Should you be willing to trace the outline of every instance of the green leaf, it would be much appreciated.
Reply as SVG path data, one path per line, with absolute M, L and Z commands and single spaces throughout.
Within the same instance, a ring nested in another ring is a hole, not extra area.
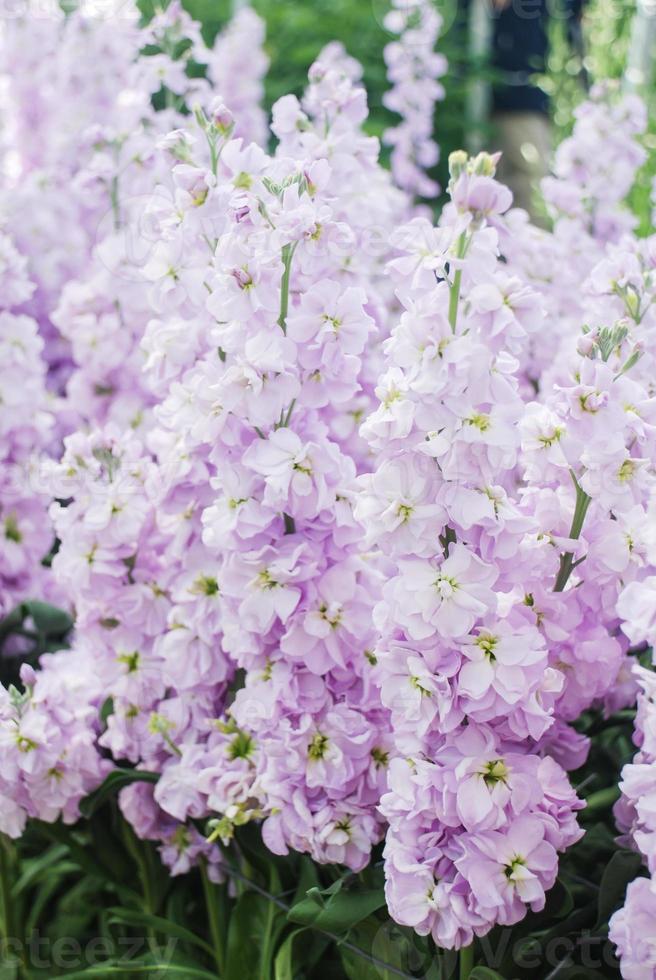
M 38 828 L 41 834 L 50 840 L 65 844 L 68 849 L 70 859 L 76 863 L 90 878 L 96 878 L 105 883 L 110 883 L 122 900 L 128 904 L 135 899 L 136 892 L 112 878 L 107 869 L 98 863 L 92 850 L 79 841 L 77 834 L 70 828 L 57 823 L 50 824 L 42 821 L 33 820 L 32 827 Z
M 115 831 L 116 827 L 121 827 L 123 820 L 117 811 L 105 811 L 101 808 L 94 816 L 85 822 L 84 828 L 89 837 L 89 846 L 93 851 L 95 857 L 107 871 L 110 878 L 128 884 L 134 879 L 134 860 L 125 846 L 124 840 L 117 837 Z
M 60 888 L 62 883 L 62 878 L 66 875 L 80 872 L 78 866 L 72 862 L 66 862 L 47 874 L 37 890 L 29 895 L 29 910 L 24 929 L 25 935 L 31 935 L 38 926 L 41 915 L 45 909 L 50 908 L 50 904 L 53 897 Z
M 272 969 L 271 957 L 267 950 L 273 949 L 272 936 L 279 932 L 284 923 L 281 911 L 268 899 L 252 891 L 246 891 L 238 900 L 231 915 L 228 933 L 226 966 L 222 980 L 243 980 L 250 977 L 265 980 L 271 975 Z
M 549 892 L 547 896 L 546 910 L 550 916 L 559 919 L 565 918 L 570 915 L 574 908 L 575 903 L 570 889 L 566 881 L 559 877 L 554 886 Z
M 302 855 L 300 858 L 298 875 L 296 879 L 298 883 L 297 886 L 293 904 L 295 904 L 303 899 L 311 888 L 318 887 L 320 883 L 316 866 L 312 860 L 306 855 Z
M 598 818 L 600 813 L 605 810 L 609 811 L 620 796 L 619 786 L 614 786 L 606 787 L 591 794 L 585 799 L 586 806 L 585 810 L 581 813 L 581 819 L 586 820 Z
M 639 872 L 642 864 L 640 856 L 633 851 L 625 850 L 619 850 L 613 856 L 605 868 L 600 886 L 597 909 L 598 915 L 597 927 L 607 924 L 614 911 L 622 905 L 628 883 L 635 879 Z
M 40 633 L 48 635 L 54 634 L 59 635 L 64 635 L 72 629 L 73 621 L 71 617 L 66 611 L 39 600 L 30 600 L 21 604 L 25 614 L 32 618 L 37 629 Z
M 274 902 L 268 901 L 268 911 L 263 932 L 261 938 L 260 972 L 263 977 L 269 977 L 273 969 L 274 951 L 278 934 L 286 926 L 281 911 Z M 269 893 L 275 895 L 279 893 L 281 889 L 280 877 L 274 863 L 272 861 L 269 874 Z M 279 921 L 276 927 L 276 920 Z
M 300 927 L 287 936 L 279 948 L 274 963 L 274 980 L 290 980 L 297 976 L 315 976 L 313 970 L 322 960 L 327 949 L 333 942 L 330 937 L 320 932 L 309 933 L 299 942 L 294 942 L 301 933 L 307 933 L 306 927 Z M 319 976 L 323 976 L 324 965 L 322 962 Z
M 22 606 L 20 605 L 13 609 L 5 616 L 0 621 L 0 636 L 4 636 L 21 627 L 24 617 Z
M 427 965 L 425 959 L 414 946 L 403 928 L 390 920 L 382 922 L 372 917 L 359 923 L 349 934 L 348 946 L 340 944 L 339 951 L 345 973 L 350 980 L 398 980 L 399 976 L 408 978 L 415 973 L 424 977 L 428 976 L 425 971 Z M 372 963 L 368 956 L 377 961 Z
M 274 961 L 274 972 L 275 980 L 293 980 L 294 976 L 294 972 L 293 947 L 295 938 L 306 930 L 302 927 L 293 931 L 285 940 L 279 949 Z
M 362 956 L 356 953 L 351 948 L 339 946 L 339 951 L 344 971 L 349 980 L 398 980 L 398 974 L 389 971 L 370 962 Z
M 579 933 L 585 928 L 591 927 L 594 923 L 595 909 L 593 902 L 583 907 L 577 908 L 567 917 L 545 931 L 541 932 L 541 940 L 544 944 L 557 937 L 570 935 L 573 933 Z
M 368 890 L 342 889 L 330 895 L 322 906 L 319 899 L 328 892 L 318 893 L 316 889 L 311 889 L 306 897 L 292 906 L 288 914 L 289 921 L 307 926 L 311 925 L 329 932 L 338 934 L 347 931 L 374 912 L 385 906 L 385 897 L 382 889 Z
M 490 968 L 482 965 L 474 967 L 474 968 L 469 975 L 469 980 L 504 980 L 501 974 Z
M 106 698 L 101 707 L 99 715 L 101 723 L 104 727 L 106 727 L 108 719 L 114 712 L 114 701 L 111 696 Z
M 79 936 L 94 928 L 97 915 L 97 905 L 99 901 L 106 901 L 106 893 L 98 881 L 85 875 L 78 875 L 58 901 L 53 916 L 48 920 L 47 927 L 53 935 L 68 936 Z
M 66 974 L 67 980 L 88 980 L 110 976 L 130 978 L 138 974 L 153 977 L 160 973 L 180 977 L 184 980 L 217 980 L 216 975 L 204 969 L 186 964 L 177 964 L 155 961 L 132 960 L 124 963 L 111 962 Z
M 59 862 L 68 854 L 68 850 L 67 846 L 62 844 L 51 847 L 43 854 L 37 858 L 27 860 L 23 862 L 23 872 L 12 888 L 12 894 L 15 898 L 28 888 L 37 878 L 41 878 L 51 867 Z
M 101 785 L 79 803 L 79 810 L 82 817 L 89 818 L 108 799 L 116 794 L 124 787 L 132 783 L 140 781 L 155 783 L 160 779 L 158 774 L 149 771 L 125 768 L 127 769 L 116 769 L 109 773 Z
M 185 942 L 196 945 L 213 958 L 214 952 L 211 946 L 204 940 L 192 931 L 177 923 L 165 918 L 131 909 L 119 907 L 113 907 L 108 910 L 110 914 L 109 924 L 124 924 L 130 926 L 142 925 L 164 935 L 172 936 Z

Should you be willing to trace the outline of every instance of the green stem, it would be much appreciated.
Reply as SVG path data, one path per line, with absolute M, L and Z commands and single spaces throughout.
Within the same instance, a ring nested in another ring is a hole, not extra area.
M 114 229 L 119 230 L 121 226 L 119 200 L 119 180 L 118 175 L 114 175 L 111 180 L 110 191 L 110 195 L 113 218 Z
M 208 139 L 210 154 L 211 171 L 214 176 L 218 175 L 217 174 L 218 166 L 218 155 L 216 143 L 214 139 Z
M 200 860 L 199 865 L 211 939 L 214 952 L 214 958 L 219 976 L 223 975 L 225 964 L 223 937 L 219 915 L 219 905 L 215 888 L 208 875 L 206 861 Z
M 404 980 L 413 980 L 412 976 L 390 963 L 386 962 L 362 949 L 341 936 L 313 924 L 309 928 L 329 938 L 341 947 L 350 951 L 376 967 L 381 974 L 397 976 Z M 272 903 L 287 916 L 290 911 L 290 906 L 285 903 L 280 896 L 271 893 L 231 865 L 225 862 L 221 862 L 221 867 L 233 880 L 243 885 L 243 891 L 252 890 Z
M 569 537 L 574 540 L 579 538 L 591 500 L 590 496 L 581 488 L 573 472 L 570 471 L 576 490 L 576 504 Z M 563 592 L 574 567 L 574 556 L 572 552 L 561 554 L 559 571 L 554 588 L 554 592 Z
M 3 834 L 0 838 L 0 899 L 2 906 L 2 916 L 1 925 L 3 938 L 8 943 L 15 938 L 11 915 L 12 904 L 11 899 L 11 888 L 9 878 L 9 866 L 6 841 Z
M 270 967 L 272 960 L 273 930 L 276 913 L 276 907 L 273 903 L 269 902 L 267 906 L 266 922 L 261 944 L 260 967 L 260 977 L 267 977 L 270 973 Z
M 474 967 L 474 948 L 473 943 L 469 946 L 461 949 L 459 955 L 459 980 L 468 980 L 469 977 Z
M 280 316 L 279 314 L 278 323 L 284 333 L 286 333 L 286 321 L 289 303 L 289 296 L 291 265 L 295 250 L 298 243 L 284 245 L 282 252 L 282 256 L 284 268 L 281 283 Z
M 152 915 L 157 914 L 157 906 L 151 885 L 151 877 L 146 856 L 142 849 L 142 842 L 138 840 L 127 823 L 122 823 L 124 842 L 129 853 L 134 860 L 137 867 L 142 888 L 143 906 L 146 913 Z M 156 934 L 149 928 L 149 935 L 154 939 Z M 147 843 L 143 843 L 143 847 L 148 847 Z
M 233 127 L 225 132 L 222 138 L 219 138 L 216 133 L 210 133 L 206 128 L 206 134 L 210 155 L 210 165 L 212 174 L 216 177 L 218 172 L 218 166 L 222 153 Z
M 182 757 L 182 752 L 179 748 L 173 741 L 170 735 L 164 733 L 162 737 L 167 745 L 178 757 Z
M 291 416 L 294 409 L 296 403 L 296 399 L 294 398 L 289 405 L 287 413 L 281 417 L 281 421 L 279 427 L 288 427 L 290 422 Z
M 585 799 L 585 809 L 582 814 L 586 816 L 593 812 L 606 809 L 614 804 L 620 796 L 620 791 L 618 786 L 611 786 L 593 793 Z
M 450 288 L 449 312 L 448 316 L 452 331 L 455 333 L 460 295 L 462 276 L 462 269 L 458 268 L 455 273 L 453 283 Z M 458 240 L 456 254 L 458 259 L 463 259 L 466 253 L 469 244 L 466 233 L 462 232 Z
M 444 552 L 445 559 L 449 557 L 450 545 L 456 543 L 457 539 L 455 531 L 449 525 L 445 525 L 443 534 L 439 536 L 439 540 Z
M 4 835 L 0 833 L 0 896 L 1 910 L 0 927 L 1 935 L 5 947 L 3 956 L 0 960 L 0 966 L 2 966 L 5 955 L 11 957 L 11 952 L 17 942 L 21 951 L 12 962 L 15 966 L 17 971 L 16 976 L 21 980 L 27 976 L 27 970 L 26 949 L 18 934 L 17 925 L 14 916 L 16 905 L 11 893 L 12 884 L 11 879 L 11 873 L 10 850 L 12 846 L 10 840 Z M 3 964 L 7 966 L 7 960 Z

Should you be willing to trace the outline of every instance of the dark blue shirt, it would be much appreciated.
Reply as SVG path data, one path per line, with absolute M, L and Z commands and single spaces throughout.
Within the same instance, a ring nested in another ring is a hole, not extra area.
M 548 51 L 549 18 L 555 15 L 565 20 L 570 39 L 574 37 L 580 18 L 583 0 L 511 0 L 503 11 L 492 8 L 493 28 L 493 38 L 491 58 L 495 74 L 493 86 L 493 109 L 505 111 L 537 111 L 547 113 L 549 109 L 548 95 L 534 83 L 534 75 L 545 71 Z

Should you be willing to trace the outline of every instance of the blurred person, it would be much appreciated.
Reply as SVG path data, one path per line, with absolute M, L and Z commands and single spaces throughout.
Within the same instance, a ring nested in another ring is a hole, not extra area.
M 654 74 L 654 60 L 656 49 L 656 0 L 637 0 L 636 9 L 632 23 L 631 36 L 623 80 L 623 84 L 626 89 L 639 91 L 643 90 L 648 91 L 653 84 Z
M 548 94 L 536 82 L 536 76 L 545 72 L 548 60 L 550 20 L 556 17 L 565 20 L 569 42 L 573 48 L 582 52 L 581 17 L 584 0 L 464 0 L 469 9 L 470 50 L 489 61 L 494 73 L 491 91 L 476 96 L 479 116 L 483 105 L 489 114 L 493 127 L 493 148 L 503 152 L 497 172 L 499 178 L 512 189 L 516 205 L 527 210 L 535 220 L 540 221 L 540 215 L 535 206 L 535 190 L 541 178 L 548 172 L 552 150 L 552 132 Z

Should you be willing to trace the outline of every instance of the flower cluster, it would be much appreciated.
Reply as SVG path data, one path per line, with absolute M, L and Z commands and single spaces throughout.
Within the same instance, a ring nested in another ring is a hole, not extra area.
M 48 17 L 40 19 L 26 15 L 7 17 L 0 41 L 0 79 L 3 90 L 3 130 L 0 148 L 3 176 L 1 199 L 4 225 L 28 260 L 28 273 L 36 287 L 25 310 L 36 319 L 45 342 L 51 385 L 62 388 L 71 362 L 67 344 L 50 321 L 64 284 L 85 272 L 101 219 L 109 208 L 108 184 L 111 178 L 112 146 L 97 138 L 120 127 L 131 132 L 148 105 L 148 90 L 141 90 L 133 70 L 140 43 L 136 9 L 120 3 L 120 12 L 108 12 L 108 18 L 88 16 L 81 11 L 68 15 L 54 6 Z
M 176 554 L 175 544 L 186 539 L 157 512 L 165 475 L 135 434 L 107 426 L 88 435 L 79 433 L 66 438 L 62 462 L 52 465 L 53 494 L 71 502 L 53 505 L 53 517 L 61 544 L 52 566 L 57 579 L 76 600 L 76 631 L 72 655 L 78 659 L 78 670 L 85 679 L 83 695 L 93 721 L 97 750 L 117 761 L 126 760 L 151 772 L 162 772 L 169 760 L 178 758 L 186 739 L 194 740 L 221 708 L 231 672 L 214 639 L 216 620 L 211 616 L 212 592 L 209 576 L 186 555 Z M 218 854 L 193 827 L 185 828 L 171 813 L 158 810 L 153 801 L 152 786 L 139 785 L 123 791 L 125 810 L 139 834 L 160 841 L 163 858 L 175 874 L 187 870 L 199 852 L 215 863 Z M 77 796 L 68 803 L 71 808 L 79 800 Z
M 635 217 L 622 204 L 633 185 L 637 171 L 646 160 L 646 150 L 635 138 L 647 130 L 646 107 L 642 99 L 634 94 L 619 95 L 612 82 L 595 85 L 587 99 L 575 111 L 575 124 L 572 136 L 561 143 L 556 152 L 553 173 L 542 181 L 542 192 L 552 217 L 558 222 L 564 219 L 577 222 L 595 241 L 616 241 L 635 226 Z
M 609 936 L 617 947 L 621 962 L 622 976 L 630 980 L 656 976 L 656 932 L 654 928 L 656 904 L 656 821 L 655 817 L 656 785 L 656 680 L 653 670 L 636 664 L 632 670 L 639 688 L 634 738 L 638 751 L 632 761 L 623 768 L 620 784 L 622 795 L 615 808 L 615 817 L 622 834 L 619 841 L 641 853 L 650 878 L 639 877 L 628 886 L 623 907 L 611 918 Z M 656 642 L 656 551 L 654 547 L 653 505 L 642 518 L 648 521 L 644 534 L 643 557 L 647 559 L 642 575 L 628 584 L 620 596 L 617 611 L 622 618 L 622 629 L 636 648 L 642 649 L 649 644 L 653 664 L 653 649 Z
M 227 27 L 216 39 L 211 49 L 198 51 L 196 56 L 200 62 L 207 65 L 207 76 L 214 92 L 218 94 L 235 118 L 235 136 L 243 138 L 246 143 L 254 142 L 264 147 L 268 139 L 268 128 L 266 114 L 262 106 L 264 90 L 263 80 L 268 68 L 269 62 L 263 48 L 265 37 L 265 24 L 250 6 L 237 6 L 233 19 Z
M 431 0 L 393 0 L 392 10 L 385 16 L 384 27 L 399 38 L 387 44 L 384 50 L 388 78 L 392 87 L 383 98 L 384 106 L 401 116 L 401 122 L 385 131 L 383 141 L 392 146 L 391 161 L 392 172 L 398 185 L 410 193 L 427 198 L 434 198 L 440 191 L 439 185 L 425 173 L 439 161 L 439 148 L 433 137 L 435 104 L 444 98 L 445 92 L 439 80 L 447 72 L 447 60 L 434 50 L 442 25 L 442 19 Z
M 25 664 L 21 671 L 22 693 L 14 687 L 0 689 L 0 744 L 2 748 L 3 766 L 0 778 L 0 832 L 16 838 L 23 832 L 28 816 L 53 822 L 60 817 L 67 823 L 75 823 L 79 816 L 78 805 L 80 800 L 96 787 L 110 768 L 109 763 L 101 759 L 96 744 L 96 708 L 89 700 L 87 684 L 95 681 L 88 658 L 73 651 L 63 651 L 42 657 L 38 674 Z
M 620 957 L 623 980 L 652 980 L 656 973 L 656 937 L 654 926 L 656 919 L 656 896 L 647 878 L 638 878 L 627 887 L 625 906 L 611 917 L 609 937 L 616 946 Z
M 624 205 L 624 200 L 646 155 L 641 140 L 647 125 L 646 109 L 641 99 L 631 94 L 621 94 L 609 85 L 597 85 L 576 111 L 573 133 L 558 146 L 553 174 L 542 180 L 542 193 L 553 228 L 551 232 L 531 224 L 526 213 L 518 210 L 511 212 L 500 230 L 504 258 L 515 273 L 538 293 L 549 323 L 549 330 L 540 331 L 532 336 L 522 355 L 522 382 L 529 397 L 533 397 L 531 389 L 548 393 L 554 384 L 562 381 L 571 362 L 582 325 L 589 321 L 586 290 L 582 289 L 596 264 L 602 260 L 609 245 L 618 244 L 635 226 L 635 218 Z
M 99 370 L 119 364 L 112 346 L 124 342 L 121 376 L 135 376 L 154 409 L 142 443 L 129 416 L 95 414 L 96 428 L 67 437 L 62 462 L 51 467 L 54 521 L 61 544 L 52 569 L 77 610 L 74 653 L 88 677 L 84 704 L 95 709 L 96 746 L 106 754 L 161 776 L 156 787 L 138 783 L 121 793 L 122 810 L 140 836 L 158 840 L 173 874 L 185 870 L 200 853 L 215 863 L 219 849 L 199 836 L 195 821 L 211 818 L 215 836 L 227 841 L 238 824 L 263 816 L 265 839 L 275 851 L 308 850 L 316 859 L 363 867 L 384 826 L 376 807 L 385 782 L 387 715 L 370 680 L 374 634 L 371 615 L 379 575 L 360 554 L 361 529 L 351 513 L 356 474 L 367 465 L 367 449 L 357 435 L 357 423 L 372 398 L 362 358 L 377 331 L 388 332 L 390 289 L 383 272 L 391 229 L 408 213 L 408 201 L 377 162 L 377 142 L 361 134 L 367 100 L 343 51 L 333 46 L 312 68 L 304 104 L 288 97 L 274 108 L 274 129 L 280 141 L 275 157 L 233 135 L 231 112 L 220 102 L 196 111 L 196 131 L 177 129 L 159 139 L 149 173 L 160 180 L 145 206 L 157 239 L 151 265 L 170 271 L 137 290 L 125 326 L 100 352 L 104 310 L 88 350 Z M 56 318 L 72 324 L 79 286 L 66 289 Z M 71 379 L 87 383 L 94 375 L 88 360 Z M 64 813 L 73 813 L 82 793 L 72 785 Z M 30 800 L 29 813 L 45 813 L 39 798 Z M 106 284 L 126 296 L 133 283 Z M 35 760 L 46 749 L 39 744 L 30 749 Z M 355 199 L 365 207 L 351 216 Z M 111 404 L 128 406 L 125 395 Z
M 156 368 L 149 364 L 149 383 L 141 378 L 149 350 L 140 348 L 150 320 L 169 304 L 175 262 L 164 266 L 153 228 L 166 240 L 161 213 L 180 215 L 198 204 L 176 133 L 158 150 L 158 140 L 182 121 L 178 106 L 213 99 L 209 81 L 194 78 L 185 70 L 192 52 L 206 65 L 212 53 L 202 42 L 197 26 L 174 3 L 142 32 L 131 9 L 109 22 L 76 14 L 40 25 L 34 62 L 21 38 L 32 27 L 18 19 L 9 26 L 13 43 L 2 48 L 17 111 L 8 124 L 4 160 L 8 178 L 7 225 L 18 229 L 28 248 L 36 237 L 42 247 L 30 250 L 29 270 L 37 282 L 36 292 L 25 276 L 25 262 L 3 237 L 3 303 L 33 310 L 46 343 L 51 383 L 59 388 L 67 378 L 66 397 L 56 403 L 59 434 L 78 426 L 92 431 L 69 436 L 61 464 L 31 464 L 31 456 L 51 437 L 52 416 L 46 411 L 44 345 L 33 320 L 3 312 L 3 481 L 1 504 L 4 524 L 1 611 L 25 596 L 51 597 L 55 585 L 39 562 L 52 546 L 53 534 L 46 507 L 54 496 L 53 519 L 61 544 L 53 575 L 77 617 L 74 651 L 46 658 L 35 677 L 24 674 L 25 693 L 3 692 L 2 741 L 17 757 L 7 769 L 1 792 L 13 800 L 4 829 L 13 836 L 21 831 L 26 816 L 75 820 L 79 800 L 101 780 L 108 767 L 100 755 L 144 761 L 157 772 L 170 752 L 167 720 L 193 684 L 191 673 L 181 685 L 179 698 L 169 697 L 164 661 L 153 652 L 155 639 L 167 629 L 167 613 L 179 595 L 166 586 L 187 556 L 166 552 L 169 542 L 180 543 L 176 522 L 155 534 L 155 511 L 166 475 L 156 469 L 154 457 L 132 434 L 153 425 L 149 408 L 157 397 Z M 185 870 L 196 853 L 216 854 L 197 833 L 160 811 L 157 832 L 165 859 L 176 871 Z M 225 690 L 208 679 L 204 700 L 187 725 L 200 731 Z M 238 78 L 230 90 L 246 125 L 261 114 L 252 86 L 239 102 L 241 89 Z M 32 85 L 46 62 L 58 68 L 56 84 L 38 84 L 41 101 L 31 99 Z M 28 478 L 45 491 L 42 498 L 22 492 Z M 167 108 L 155 113 L 150 98 L 165 92 Z M 177 167 L 174 179 L 164 184 L 173 160 Z M 138 801 L 147 787 L 140 786 L 131 796 Z M 68 346 L 53 337 L 54 323 Z M 29 213 L 39 228 L 23 220 Z
M 376 807 L 385 779 L 386 717 L 370 681 L 371 611 L 378 578 L 359 554 L 360 531 L 350 506 L 362 448 L 354 428 L 368 396 L 361 359 L 378 326 L 384 331 L 387 287 L 382 275 L 381 245 L 366 238 L 376 217 L 387 234 L 408 206 L 377 162 L 377 143 L 360 133 L 367 109 L 363 89 L 352 80 L 350 60 L 333 47 L 313 65 L 303 104 L 288 96 L 275 106 L 273 128 L 280 142 L 274 158 L 226 132 L 223 116 L 199 117 L 211 147 L 210 171 L 196 170 L 207 189 L 183 221 L 196 230 L 195 251 L 208 293 L 199 295 L 181 273 L 184 292 L 175 318 L 151 322 L 144 341 L 163 399 L 156 413 L 161 427 L 155 434 L 160 467 L 170 477 L 157 511 L 168 524 L 177 519 L 179 544 L 188 549 L 175 590 L 188 599 L 170 612 L 168 630 L 156 644 L 169 663 L 184 665 L 174 684 L 206 688 L 213 671 L 240 672 L 240 683 L 228 710 L 178 744 L 180 755 L 169 760 L 154 794 L 159 807 L 181 820 L 212 815 L 215 835 L 229 841 L 235 825 L 262 816 L 264 841 L 278 854 L 293 848 L 358 869 L 367 863 L 371 846 L 383 833 Z M 352 214 L 356 196 L 363 210 Z
M 388 366 L 375 390 L 380 403 L 361 428 L 378 458 L 374 473 L 364 476 L 356 513 L 387 562 L 383 597 L 373 615 L 380 636 L 374 651 L 382 703 L 391 711 L 394 755 L 381 808 L 389 823 L 385 849 L 388 906 L 393 917 L 447 947 L 466 945 L 496 924 L 514 924 L 529 907 L 540 910 L 557 872 L 557 854 L 581 836 L 573 814 L 580 805 L 560 765 L 540 745 L 552 736 L 566 765 L 578 764 L 581 753 L 573 733 L 565 737 L 567 681 L 553 647 L 556 636 L 550 622 L 559 618 L 563 603 L 557 595 L 552 601 L 542 584 L 557 579 L 558 550 L 539 544 L 540 508 L 537 498 L 517 492 L 515 471 L 522 465 L 521 423 L 525 410 L 517 382 L 518 352 L 543 321 L 538 298 L 498 262 L 499 236 L 494 226 L 511 203 L 510 193 L 494 180 L 494 158 L 451 156 L 451 200 L 437 229 L 420 217 L 401 230 L 396 240 L 401 256 L 390 264 L 405 309 L 384 348 Z
M 4 224 L 29 261 L 28 272 L 36 287 L 25 310 L 36 319 L 46 344 L 50 386 L 61 390 L 69 380 L 68 402 L 60 421 L 63 432 L 88 422 L 134 422 L 147 402 L 139 380 L 140 362 L 136 350 L 149 315 L 141 299 L 144 284 L 166 275 L 157 262 L 156 241 L 145 205 L 161 175 L 156 172 L 155 139 L 182 124 L 182 111 L 198 102 L 207 105 L 217 94 L 239 116 L 241 131 L 251 139 L 265 140 L 261 79 L 265 66 L 262 23 L 250 9 L 241 9 L 210 49 L 203 41 L 199 26 L 174 2 L 141 29 L 136 4 L 118 2 L 96 13 L 81 8 L 70 14 L 55 11 L 41 22 L 25 15 L 9 19 L 0 39 L 0 76 L 7 110 L 0 149 L 4 178 L 1 199 Z
M 615 812 L 618 824 L 624 833 L 624 842 L 634 847 L 642 854 L 652 879 L 639 877 L 628 886 L 624 906 L 611 918 L 609 935 L 619 952 L 623 977 L 627 980 L 656 976 L 656 931 L 655 927 L 656 893 L 653 877 L 656 871 L 656 823 L 654 806 L 656 798 L 656 679 L 652 670 L 634 667 L 640 687 L 635 737 L 639 750 L 632 762 L 624 767 L 620 784 L 623 796 L 616 806 Z
M 28 301 L 35 287 L 27 276 L 27 261 L 16 249 L 8 236 L 0 234 L 0 620 L 19 601 L 37 595 L 44 597 L 52 594 L 42 562 L 50 550 L 53 542 L 52 528 L 47 518 L 48 496 L 39 492 L 38 470 L 40 456 L 49 446 L 53 421 L 53 406 L 46 390 L 46 365 L 44 359 L 44 344 L 35 321 L 29 316 L 13 311 Z
M 28 818 L 76 820 L 80 802 L 117 764 L 133 772 L 118 804 L 139 838 L 156 841 L 171 875 L 185 872 L 201 859 L 219 881 L 222 851 L 241 824 L 261 820 L 264 842 L 277 855 L 295 850 L 360 871 L 383 837 L 387 900 L 393 918 L 451 949 L 543 908 L 563 851 L 579 839 L 579 800 L 566 774 L 584 762 L 589 744 L 572 725 L 590 707 L 610 713 L 639 699 L 636 760 L 625 769 L 618 818 L 624 833 L 656 872 L 654 679 L 636 660 L 635 647 L 656 641 L 656 398 L 656 239 L 637 239 L 620 203 L 643 159 L 641 101 L 598 91 L 582 108 L 543 191 L 555 220 L 553 233 L 533 229 L 495 177 L 496 157 L 452 154 L 448 202 L 435 226 L 410 196 L 434 197 L 432 118 L 445 63 L 434 51 L 440 16 L 424 2 L 392 9 L 386 25 L 400 37 L 385 50 L 393 88 L 385 104 L 404 120 L 391 132 L 392 175 L 379 164 L 379 141 L 365 134 L 367 104 L 360 66 L 334 43 L 312 64 L 304 97 L 284 96 L 272 109 L 273 152 L 261 107 L 263 25 L 250 9 L 241 9 L 211 49 L 178 2 L 141 27 L 132 14 L 111 25 L 75 14 L 39 29 L 36 58 L 20 43 L 11 52 L 13 111 L 3 148 L 8 228 L 30 258 L 23 259 L 8 236 L 0 237 L 0 433 L 0 615 L 19 599 L 55 589 L 40 563 L 57 535 L 51 575 L 77 619 L 72 647 L 21 669 L 22 690 L 0 688 L 0 831 L 18 837 Z M 611 929 L 628 978 L 654 965 L 653 882 L 634 881 Z M 56 438 L 64 435 L 62 458 L 39 463 L 39 491 L 24 482 Z M 59 77 L 46 85 L 42 53 L 50 53 Z M 25 28 L 18 19 L 9 30 L 19 42 Z

